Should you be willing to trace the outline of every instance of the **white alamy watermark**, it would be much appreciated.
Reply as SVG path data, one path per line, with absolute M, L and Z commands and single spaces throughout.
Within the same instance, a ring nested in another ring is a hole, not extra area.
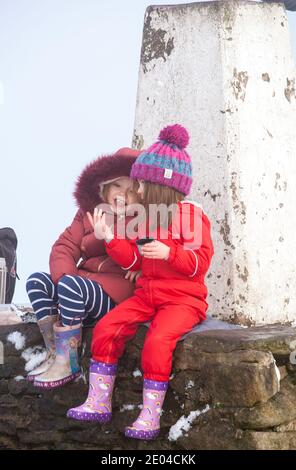
M 122 206 L 115 211 L 110 210 L 110 205 L 104 203 L 100 204 L 96 207 L 97 211 L 106 215 L 105 220 L 108 227 L 114 232 L 115 227 L 117 239 L 123 239 L 156 238 L 160 241 L 169 239 L 180 240 L 185 250 L 199 249 L 202 243 L 202 208 L 198 206 L 184 202 L 181 209 L 178 204 L 171 204 L 169 207 L 165 204 L 149 204 L 147 211 L 142 204 L 131 204 L 122 211 Z M 104 234 L 96 236 L 100 239 L 104 239 Z M 101 230 L 96 231 L 98 234 Z

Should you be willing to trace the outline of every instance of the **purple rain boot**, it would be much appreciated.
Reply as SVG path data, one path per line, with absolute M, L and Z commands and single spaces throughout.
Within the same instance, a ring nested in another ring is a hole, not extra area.
M 125 428 L 125 436 L 127 437 L 144 440 L 151 440 L 156 439 L 160 431 L 160 418 L 162 409 L 162 405 L 165 397 L 168 386 L 168 382 L 163 382 L 144 379 L 143 398 L 143 408 L 138 418 L 132 425 Z
M 102 423 L 109 423 L 112 417 L 112 406 L 111 402 L 117 368 L 117 364 L 108 364 L 91 360 L 89 379 L 89 392 L 86 401 L 81 405 L 77 407 L 69 409 L 67 413 L 67 417 L 82 421 L 96 421 Z

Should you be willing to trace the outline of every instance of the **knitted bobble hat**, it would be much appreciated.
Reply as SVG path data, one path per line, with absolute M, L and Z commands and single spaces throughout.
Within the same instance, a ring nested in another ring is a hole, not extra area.
M 192 183 L 192 168 L 191 159 L 185 149 L 189 141 L 189 135 L 186 129 L 177 123 L 166 127 L 160 132 L 157 142 L 152 145 L 138 156 L 132 168 L 130 177 L 134 179 L 143 180 L 171 187 L 185 195 L 189 194 Z

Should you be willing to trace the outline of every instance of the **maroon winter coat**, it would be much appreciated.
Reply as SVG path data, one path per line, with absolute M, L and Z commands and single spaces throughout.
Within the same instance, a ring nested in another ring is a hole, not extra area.
M 59 237 L 52 247 L 50 258 L 50 270 L 53 281 L 56 284 L 63 275 L 79 275 L 99 283 L 108 295 L 117 303 L 121 302 L 131 296 L 134 290 L 134 284 L 125 279 L 126 271 L 115 263 L 106 253 L 104 241 L 95 239 L 93 229 L 86 214 L 87 210 L 92 213 L 95 207 L 102 201 L 99 195 L 99 187 L 100 183 L 123 176 L 129 176 L 132 165 L 140 152 L 129 148 L 122 148 L 113 155 L 100 157 L 86 167 L 78 179 L 74 195 L 79 208 L 71 224 Z

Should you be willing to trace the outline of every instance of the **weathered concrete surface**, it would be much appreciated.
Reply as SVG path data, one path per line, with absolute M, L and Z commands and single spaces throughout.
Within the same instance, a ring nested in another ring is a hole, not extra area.
M 26 374 L 23 351 L 39 345 L 42 341 L 36 324 L 21 324 L 12 326 L 0 326 L 0 339 L 4 346 L 4 365 L 0 365 L 0 449 L 153 449 L 262 449 L 296 449 L 295 432 L 296 371 L 289 368 L 289 345 L 296 334 L 294 328 L 283 328 L 269 327 L 240 330 L 204 332 L 190 336 L 177 346 L 172 375 L 161 421 L 161 434 L 159 439 L 152 443 L 129 440 L 123 437 L 124 427 L 134 421 L 139 412 L 138 406 L 142 403 L 142 378 L 139 372 L 140 356 L 147 328 L 141 326 L 136 336 L 129 344 L 120 362 L 113 403 L 114 417 L 111 424 L 102 426 L 95 423 L 79 423 L 65 417 L 68 408 L 81 404 L 87 394 L 87 374 L 90 352 L 91 329 L 84 329 L 84 354 L 82 361 L 85 379 L 53 391 L 45 391 L 34 388 L 30 382 L 18 379 Z M 194 421 L 190 430 L 176 441 L 169 440 L 170 428 L 183 416 L 187 416 L 193 411 L 205 409 L 208 404 L 209 410 Z M 18 350 L 6 338 L 12 331 L 22 333 L 26 343 Z M 276 368 L 272 351 L 283 352 L 280 378 Z
M 296 311 L 296 265 L 294 243 L 296 193 L 294 189 L 296 174 L 296 145 L 295 124 L 296 120 L 295 67 L 292 57 L 287 18 L 283 5 L 230 0 L 225 2 L 195 3 L 183 5 L 150 7 L 146 10 L 140 66 L 133 146 L 143 148 L 153 142 L 162 126 L 179 121 L 189 129 L 191 136 L 189 151 L 193 157 L 194 171 L 194 182 L 191 196 L 202 203 L 212 222 L 214 243 L 216 251 L 208 281 L 210 313 L 248 325 L 294 321 Z

